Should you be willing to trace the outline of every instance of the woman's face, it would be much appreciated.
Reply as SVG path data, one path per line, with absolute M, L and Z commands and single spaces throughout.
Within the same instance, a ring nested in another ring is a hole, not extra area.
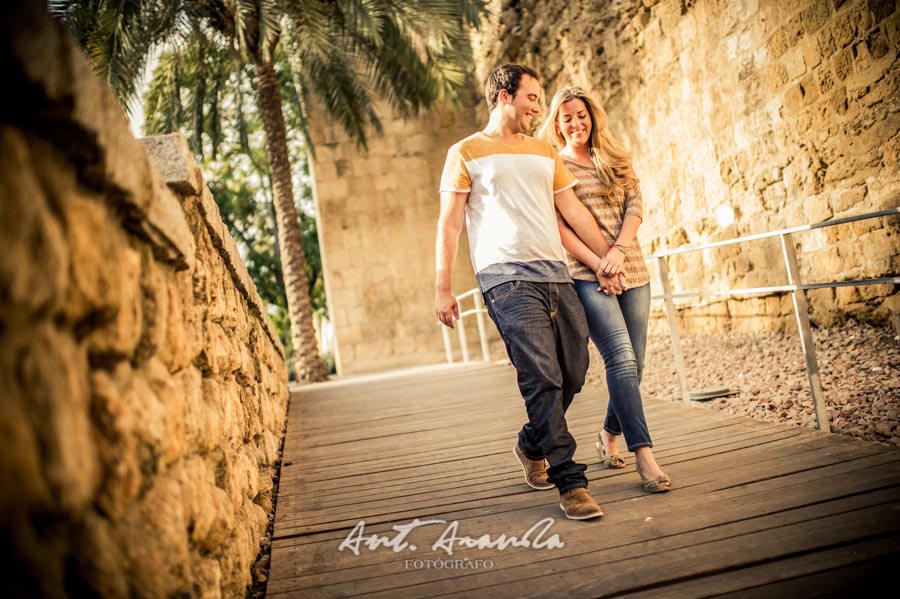
M 581 146 L 589 144 L 592 127 L 591 117 L 583 100 L 579 98 L 575 98 L 562 104 L 559 111 L 558 124 L 561 133 L 567 145 L 574 146 Z

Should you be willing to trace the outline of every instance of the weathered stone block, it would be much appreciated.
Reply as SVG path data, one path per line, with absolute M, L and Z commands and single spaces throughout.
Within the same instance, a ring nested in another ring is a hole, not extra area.
M 179 394 L 181 387 L 179 379 L 172 379 L 168 370 L 165 365 L 159 358 L 153 357 L 143 366 L 141 373 L 147 380 L 150 387 L 161 402 L 163 410 L 163 436 L 160 456 L 164 464 L 170 464 L 181 458 L 184 454 L 186 449 L 186 442 L 185 417 L 187 412 L 183 396 Z
M 191 514 L 194 527 L 191 533 L 192 540 L 201 548 L 207 551 L 219 551 L 221 547 L 233 533 L 235 525 L 235 521 L 233 504 L 226 491 L 214 485 L 204 482 L 194 490 L 195 502 L 192 507 Z
M 67 333 L 58 331 L 46 322 L 31 328 L 27 345 L 23 339 L 19 349 L 15 378 L 21 382 L 21 397 L 26 401 L 25 408 L 40 442 L 43 473 L 56 503 L 55 508 L 66 513 L 76 513 L 86 507 L 92 499 L 99 483 L 100 471 L 90 420 L 87 354 Z
M 143 327 L 143 322 L 140 280 L 141 255 L 129 246 L 119 246 L 117 258 L 110 267 L 107 254 L 103 262 L 99 262 L 101 257 L 96 255 L 91 257 L 97 261 L 91 263 L 91 267 L 109 270 L 109 285 L 100 289 L 110 289 L 110 295 L 117 300 L 114 315 L 101 326 L 90 331 L 86 337 L 89 352 L 101 359 L 131 357 L 140 339 Z M 94 275 L 91 279 L 97 282 L 100 277 Z M 117 286 L 116 291 L 112 291 L 112 286 Z
M 84 513 L 73 528 L 70 540 L 72 546 L 79 549 L 71 553 L 68 574 L 69 578 L 68 583 L 69 588 L 91 589 L 98 597 L 124 599 L 130 596 L 130 583 L 126 575 L 128 565 L 114 527 L 107 520 L 91 510 Z
M 832 67 L 835 77 L 839 81 L 843 81 L 852 75 L 854 68 L 854 60 L 852 48 L 844 48 L 832 57 Z
M 134 371 L 131 379 L 126 382 L 122 391 L 124 401 L 130 410 L 139 416 L 134 419 L 134 427 L 131 432 L 137 439 L 137 453 L 145 485 L 150 483 L 163 466 L 162 460 L 166 438 L 166 420 L 165 405 L 151 385 L 146 372 Z
M 225 285 L 226 281 L 227 273 L 221 264 L 221 258 L 217 255 L 211 255 L 209 264 L 211 271 L 217 275 L 210 280 L 207 288 L 208 298 L 207 317 L 213 323 L 220 323 L 230 311 L 230 307 L 227 300 L 226 289 Z
M 213 449 L 218 443 L 219 422 L 216 410 L 212 407 L 211 400 L 207 394 L 214 392 L 215 382 L 208 379 L 203 379 L 199 369 L 192 367 L 188 367 L 181 370 L 175 377 L 176 392 L 184 404 L 184 432 L 186 445 L 205 453 Z
M 29 313 L 50 309 L 61 303 L 62 291 L 66 285 L 70 263 L 64 230 L 57 218 L 49 211 L 48 202 L 37 175 L 30 163 L 31 155 L 27 141 L 18 131 L 8 127 L 0 127 L 0 153 L 3 157 L 0 167 L 0 236 L 3 241 L 3 250 L 0 254 L 0 296 L 8 310 L 14 306 Z M 58 174 L 65 177 L 65 171 Z
M 839 287 L 835 289 L 835 298 L 839 304 L 845 305 L 851 303 L 861 301 L 859 290 L 855 287 Z
M 830 219 L 833 213 L 829 200 L 829 197 L 825 194 L 818 194 L 807 199 L 804 205 L 804 214 L 808 223 L 816 223 Z
M 190 568 L 195 584 L 195 589 L 198 589 L 197 599 L 222 599 L 222 590 L 221 585 L 222 573 L 221 566 L 217 560 L 200 556 L 200 552 L 192 549 L 191 556 Z
M 137 439 L 132 433 L 136 425 L 135 421 L 139 416 L 125 404 L 121 387 L 132 374 L 127 364 L 119 363 L 112 374 L 102 370 L 93 372 L 91 377 L 92 411 L 98 431 L 97 445 L 102 472 L 101 477 L 102 481 L 97 497 L 97 502 L 102 511 L 114 521 L 124 516 L 130 503 L 136 498 L 141 486 L 142 478 L 137 449 Z
M 134 592 L 137 596 L 156 597 L 187 596 L 191 595 L 193 582 L 190 569 L 185 567 L 189 562 L 189 551 L 187 535 L 188 521 L 182 501 L 182 490 L 178 480 L 171 476 L 164 475 L 157 478 L 137 508 L 129 513 L 120 534 L 120 545 L 128 563 Z M 146 564 L 154 564 L 149 569 Z
M 167 307 L 165 326 L 161 325 L 165 332 L 158 348 L 158 355 L 172 373 L 176 372 L 190 365 L 202 346 L 202 329 L 199 325 L 199 320 L 193 307 L 191 287 L 191 272 L 174 273 L 166 282 L 160 293 L 165 293 L 167 297 L 164 301 Z
M 168 273 L 171 269 L 155 261 L 149 248 L 145 248 L 142 255 L 140 288 L 141 288 L 142 333 L 133 357 L 134 363 L 143 363 L 158 352 L 159 348 L 164 344 L 168 333 L 169 315 L 169 306 Z
M 858 212 L 857 207 L 862 205 L 865 199 L 867 191 L 865 185 L 858 185 L 848 190 L 839 191 L 832 195 L 831 200 L 831 204 L 834 214 L 839 215 L 848 211 L 854 213 Z
M 804 91 L 799 83 L 795 83 L 790 86 L 784 95 L 784 117 L 796 116 L 802 109 L 804 105 Z
M 6 445 L 16 450 L 8 452 L 0 473 L 0 488 L 5 490 L 0 496 L 0 508 L 6 513 L 24 512 L 28 506 L 49 509 L 53 508 L 53 496 L 43 468 L 39 435 L 33 427 L 32 419 L 27 412 L 31 405 L 31 401 L 24 397 L 21 388 L 12 384 L 15 380 L 14 365 L 8 362 L 12 355 L 3 355 L 0 364 L 0 410 L 3 415 L 2 432 Z M 7 333 L 3 338 L 5 353 L 13 354 L 16 349 Z M 16 490 L 13 495 L 9 490 Z M 22 521 L 23 527 L 28 525 Z
M 831 12 L 831 8 L 827 2 L 823 1 L 814 1 L 805 9 L 801 13 L 801 19 L 805 32 L 809 35 L 813 35 L 819 31 L 827 22 Z
M 177 269 L 188 269 L 192 267 L 195 256 L 194 239 L 186 219 L 179 200 L 170 190 L 159 183 L 155 188 L 154 198 L 147 207 L 146 219 L 139 221 L 142 232 L 151 242 L 155 255 L 161 260 L 172 263 Z
M 142 144 L 163 182 L 178 194 L 195 196 L 200 194 L 201 184 L 193 157 L 188 145 L 187 140 L 181 132 L 144 138 L 137 140 Z

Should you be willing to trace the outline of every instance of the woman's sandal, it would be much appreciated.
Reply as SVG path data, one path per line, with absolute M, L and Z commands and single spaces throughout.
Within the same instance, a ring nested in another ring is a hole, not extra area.
M 656 493 L 667 492 L 671 490 L 671 480 L 669 476 L 665 474 L 661 474 L 654 479 L 650 479 L 645 476 L 636 461 L 635 468 L 642 480 L 643 489 L 650 493 Z
M 607 455 L 605 444 L 603 442 L 602 432 L 598 434 L 598 442 L 594 443 L 601 461 L 605 466 L 606 468 L 615 469 L 621 469 L 625 467 L 625 460 L 621 455 L 617 453 Z

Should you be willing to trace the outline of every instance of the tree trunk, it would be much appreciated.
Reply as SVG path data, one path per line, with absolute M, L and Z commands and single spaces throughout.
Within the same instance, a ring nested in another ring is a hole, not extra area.
M 295 372 L 299 381 L 304 382 L 324 381 L 328 377 L 320 355 L 314 327 L 311 300 L 309 295 L 306 260 L 292 186 L 291 170 L 286 140 L 286 128 L 283 117 L 281 96 L 273 65 L 257 57 L 255 61 L 255 70 L 258 86 L 258 107 L 266 137 L 266 150 L 272 177 L 273 201 L 276 217 L 281 258 L 289 314 L 291 321 L 291 338 L 296 358 Z

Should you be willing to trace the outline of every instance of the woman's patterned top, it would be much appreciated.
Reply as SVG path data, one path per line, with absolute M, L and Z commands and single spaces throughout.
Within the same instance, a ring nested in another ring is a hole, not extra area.
M 625 216 L 630 213 L 642 219 L 642 196 L 639 186 L 629 192 L 611 192 L 602 184 L 594 166 L 585 166 L 561 156 L 565 164 L 578 180 L 574 189 L 578 197 L 595 218 L 608 245 L 613 246 L 620 232 Z M 633 288 L 646 284 L 650 281 L 650 275 L 642 254 L 637 235 L 625 252 L 624 268 L 627 286 Z M 596 281 L 596 273 L 566 251 L 570 275 L 575 279 Z

